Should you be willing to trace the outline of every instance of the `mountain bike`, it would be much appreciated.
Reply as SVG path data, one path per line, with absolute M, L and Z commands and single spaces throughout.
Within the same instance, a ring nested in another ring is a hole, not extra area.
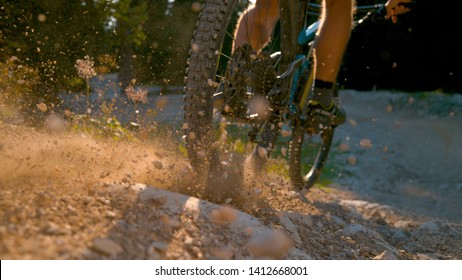
M 288 1 L 279 1 L 280 17 L 273 33 L 272 39 L 260 53 L 256 53 L 248 46 L 242 46 L 232 53 L 231 48 L 236 24 L 239 17 L 251 3 L 247 0 L 208 0 L 204 4 L 193 35 L 185 82 L 184 129 L 187 153 L 191 165 L 197 174 L 207 176 L 214 172 L 226 172 L 227 168 L 242 168 L 246 158 L 252 158 L 256 165 L 264 165 L 268 157 L 275 154 L 286 158 L 289 168 L 289 176 L 295 190 L 309 189 L 318 181 L 329 154 L 335 127 L 324 127 L 315 121 L 308 105 L 313 84 L 313 59 L 312 54 L 313 44 L 319 24 L 320 5 L 306 0 Z M 357 6 L 355 16 L 355 25 L 361 24 L 369 17 L 378 15 L 380 10 L 384 10 L 382 3 L 377 5 Z

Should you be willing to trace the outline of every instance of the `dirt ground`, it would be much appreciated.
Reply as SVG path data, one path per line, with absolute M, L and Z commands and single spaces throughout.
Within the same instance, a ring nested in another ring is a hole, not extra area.
M 343 91 L 342 98 L 349 116 L 347 123 L 337 129 L 322 187 L 315 187 L 303 196 L 291 191 L 287 180 L 270 172 L 250 184 L 220 181 L 206 188 L 194 182 L 187 160 L 179 148 L 178 132 L 161 130 L 156 137 L 141 141 L 119 141 L 95 138 L 82 133 L 58 132 L 28 127 L 4 107 L 0 107 L 0 253 L 0 259 L 321 259 L 462 259 L 462 175 L 460 171 L 462 155 L 462 95 Z M 180 98 L 171 97 L 158 117 L 178 113 Z M 223 200 L 209 199 L 214 188 L 229 190 Z M 181 124 L 181 116 L 175 120 Z

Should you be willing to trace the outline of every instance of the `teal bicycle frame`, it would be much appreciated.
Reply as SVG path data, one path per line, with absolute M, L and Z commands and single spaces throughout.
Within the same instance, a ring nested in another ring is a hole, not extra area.
M 292 75 L 292 79 L 289 96 L 289 104 L 288 106 L 291 114 L 297 114 L 298 109 L 304 111 L 304 110 L 310 97 L 308 96 L 313 82 L 312 77 L 305 77 L 303 73 L 309 73 L 310 76 L 313 71 L 308 71 L 312 65 L 312 61 L 310 57 L 313 45 L 320 23 L 319 15 L 322 7 L 318 4 L 307 2 L 307 8 L 306 15 L 316 16 L 317 20 L 308 25 L 306 24 L 308 20 L 304 17 L 304 25 L 297 37 L 297 43 L 303 52 L 295 55 L 295 59 L 289 66 L 287 71 L 278 77 L 281 79 L 289 77 Z M 363 14 L 363 16 L 355 20 L 354 27 L 362 23 L 373 14 L 378 15 L 384 15 L 384 4 L 377 4 L 373 5 L 356 6 L 356 14 Z M 305 85 L 299 85 L 302 79 L 306 80 Z M 300 95 L 300 91 L 302 91 L 301 97 Z

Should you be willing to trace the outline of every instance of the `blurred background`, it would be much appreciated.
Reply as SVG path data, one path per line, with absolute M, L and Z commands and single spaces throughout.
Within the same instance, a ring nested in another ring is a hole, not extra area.
M 449 93 L 462 92 L 462 43 L 460 39 L 462 33 L 459 24 L 460 10 L 456 7 L 457 1 L 415 0 L 416 4 L 411 12 L 400 16 L 398 23 L 394 24 L 390 21 L 376 22 L 361 25 L 353 31 L 340 76 L 340 81 L 345 87 L 361 90 L 369 90 L 374 88 L 399 90 L 411 92 L 420 91 L 441 91 Z M 367 4 L 379 2 L 358 0 L 358 4 L 363 3 Z
M 84 91 L 87 84 L 78 73 L 75 66 L 77 60 L 89 56 L 98 75 L 118 73 L 118 81 L 122 89 L 135 81 L 137 85 L 156 85 L 162 93 L 173 86 L 180 88 L 183 84 L 187 58 L 192 34 L 202 1 L 184 0 L 22 0 L 9 1 L 0 0 L 0 69 L 1 73 L 0 90 L 6 98 L 20 103 L 24 107 L 33 106 L 41 101 L 56 107 L 60 104 L 59 93 Z M 416 0 L 417 4 L 411 12 L 402 16 L 397 24 L 386 21 L 363 24 L 354 30 L 338 80 L 343 88 L 362 90 L 384 89 L 406 91 L 435 91 L 449 93 L 462 93 L 461 53 L 462 45 L 460 38 L 456 1 Z M 358 5 L 380 3 L 384 1 L 357 0 Z

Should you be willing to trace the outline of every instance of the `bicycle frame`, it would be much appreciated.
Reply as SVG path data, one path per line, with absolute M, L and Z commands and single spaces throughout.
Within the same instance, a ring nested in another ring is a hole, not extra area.
M 319 18 L 320 5 L 311 3 L 307 0 L 279 0 L 280 16 L 280 33 L 260 56 L 252 54 L 252 49 L 248 46 L 240 46 L 237 53 L 223 52 L 223 47 L 226 39 L 233 40 L 234 28 L 234 18 L 243 7 L 237 6 L 241 0 L 230 0 L 224 1 L 208 0 L 204 6 L 204 11 L 199 19 L 193 41 L 196 48 L 191 50 L 187 72 L 185 91 L 185 137 L 188 156 L 194 169 L 205 179 L 211 174 L 217 174 L 228 165 L 237 163 L 238 168 L 241 156 L 249 157 L 259 169 L 277 145 L 276 142 L 282 131 L 290 131 L 290 136 L 282 139 L 287 144 L 289 172 L 294 188 L 298 190 L 310 188 L 320 176 L 332 142 L 334 127 L 322 127 L 313 120 L 309 105 L 311 88 L 313 84 L 313 60 L 312 51 L 317 31 L 320 25 Z M 236 142 L 242 136 L 228 138 L 228 128 L 248 133 L 242 137 L 253 145 L 252 151 L 236 151 Z M 260 118 L 260 112 L 253 112 L 248 108 L 249 102 L 258 102 L 265 111 Z M 381 5 L 357 7 L 357 12 L 377 10 Z M 215 133 L 218 127 L 224 131 Z M 356 22 L 361 23 L 367 15 Z M 223 70 L 219 75 L 217 69 Z M 317 17 L 312 21 L 312 15 Z M 310 167 L 307 173 L 305 167 Z
M 319 17 L 322 7 L 321 5 L 307 1 L 305 6 L 302 10 L 304 14 L 301 16 L 296 14 L 300 12 L 295 1 L 280 1 L 281 18 L 288 14 L 290 16 L 285 22 L 294 22 L 293 17 L 302 18 L 302 23 L 298 22 L 299 25 L 302 24 L 296 37 L 297 49 L 302 50 L 294 55 L 295 60 L 289 64 L 286 71 L 277 78 L 282 79 L 291 78 L 288 102 L 288 108 L 291 115 L 296 115 L 297 111 L 306 112 L 306 108 L 310 97 L 311 88 L 314 82 L 313 71 L 308 71 L 309 77 L 303 77 L 303 73 L 307 71 L 311 66 L 311 53 L 318 29 L 320 25 L 320 21 Z M 356 6 L 356 14 L 366 14 L 353 22 L 353 28 L 360 24 L 371 15 L 373 11 L 379 11 L 380 14 L 384 8 L 384 4 L 377 4 L 373 5 L 368 5 Z M 294 47 L 295 39 L 292 25 L 290 32 L 291 37 L 289 40 Z M 317 19 L 308 26 L 308 16 L 316 16 Z M 301 78 L 305 78 L 304 85 L 300 85 Z

